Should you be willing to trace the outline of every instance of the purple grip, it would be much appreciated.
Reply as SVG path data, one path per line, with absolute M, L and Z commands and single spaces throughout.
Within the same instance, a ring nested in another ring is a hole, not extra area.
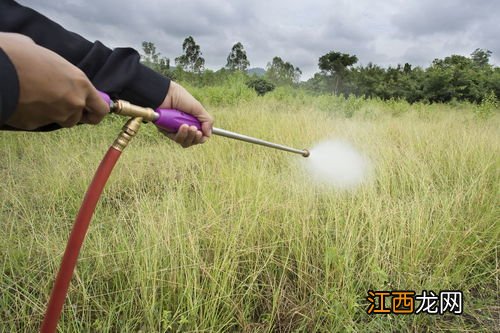
M 176 133 L 181 125 L 186 124 L 190 126 L 194 126 L 201 131 L 201 124 L 198 119 L 191 115 L 178 110 L 172 109 L 157 109 L 155 110 L 158 114 L 159 118 L 153 123 L 158 127 L 167 131 L 168 132 Z M 103 100 L 109 105 L 111 104 L 111 98 L 105 92 L 98 91 Z
M 201 131 L 201 125 L 197 118 L 191 115 L 178 110 L 172 109 L 158 109 L 154 110 L 159 114 L 159 117 L 154 123 L 156 126 L 167 131 L 167 132 L 176 133 L 181 125 L 186 124 L 190 126 L 194 126 Z
M 111 99 L 108 94 L 104 93 L 105 92 L 98 91 L 99 94 L 104 101 L 109 105 L 111 104 Z

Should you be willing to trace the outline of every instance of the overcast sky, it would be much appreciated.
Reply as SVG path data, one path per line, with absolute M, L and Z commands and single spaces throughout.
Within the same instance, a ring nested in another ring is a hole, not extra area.
M 32 7 L 71 30 L 90 40 L 99 40 L 110 47 L 129 46 L 140 50 L 142 41 L 153 41 L 162 55 L 172 59 L 182 54 L 182 41 L 191 34 L 200 46 L 208 68 L 217 69 L 225 65 L 227 56 L 233 44 L 240 41 L 245 47 L 251 67 L 264 67 L 274 56 L 278 56 L 303 70 L 302 79 L 306 79 L 319 70 L 317 64 L 320 56 L 332 50 L 357 55 L 360 64 L 365 65 L 370 62 L 384 66 L 408 63 L 427 67 L 434 58 L 441 58 L 453 54 L 468 55 L 477 48 L 490 49 L 493 53 L 491 62 L 498 66 L 500 62 L 500 0 L 388 0 L 384 1 L 362 0 L 277 0 L 230 1 L 226 0 L 103 0 L 96 1 L 74 0 L 18 0 L 22 4 Z

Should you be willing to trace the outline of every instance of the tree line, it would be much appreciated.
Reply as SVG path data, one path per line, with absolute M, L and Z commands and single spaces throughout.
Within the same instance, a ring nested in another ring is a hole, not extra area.
M 227 57 L 226 66 L 216 71 L 205 69 L 205 61 L 201 49 L 192 36 L 188 36 L 182 44 L 183 53 L 175 59 L 175 66 L 171 66 L 169 58 L 162 57 L 152 42 L 143 42 L 142 62 L 151 68 L 178 81 L 184 81 L 199 86 L 223 84 L 235 71 L 248 76 L 248 86 L 253 88 L 262 95 L 278 86 L 291 86 L 303 89 L 313 93 L 329 93 L 341 95 L 352 95 L 385 99 L 404 99 L 411 103 L 420 101 L 433 102 L 467 101 L 478 103 L 490 95 L 500 100 L 500 68 L 490 64 L 491 50 L 477 49 L 468 57 L 460 55 L 453 55 L 440 59 L 435 59 L 428 68 L 424 68 L 407 63 L 385 68 L 369 62 L 367 66 L 357 65 L 358 59 L 356 55 L 332 51 L 319 57 L 318 62 L 319 71 L 310 79 L 304 82 L 300 81 L 301 72 L 299 68 L 277 56 L 268 63 L 265 71 L 262 75 L 248 74 L 250 63 L 243 45 L 240 41 L 233 45 Z

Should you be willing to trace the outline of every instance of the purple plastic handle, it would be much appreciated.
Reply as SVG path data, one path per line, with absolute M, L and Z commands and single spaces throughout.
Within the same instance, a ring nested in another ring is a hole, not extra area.
M 109 95 L 103 92 L 99 91 L 98 92 L 99 94 L 104 101 L 109 105 L 111 105 L 111 99 Z
M 201 131 L 201 124 L 198 119 L 191 115 L 178 110 L 172 109 L 158 109 L 154 110 L 158 113 L 159 117 L 154 123 L 157 127 L 172 133 L 176 133 L 181 125 L 186 124 L 190 126 L 194 126 Z M 100 91 L 99 92 L 100 95 L 107 104 L 110 105 L 111 99 L 108 94 Z
M 198 119 L 191 115 L 178 110 L 172 109 L 156 109 L 155 111 L 159 114 L 159 118 L 153 123 L 158 127 L 172 133 L 176 133 L 181 125 L 186 124 L 190 126 L 194 126 L 201 131 L 201 124 Z

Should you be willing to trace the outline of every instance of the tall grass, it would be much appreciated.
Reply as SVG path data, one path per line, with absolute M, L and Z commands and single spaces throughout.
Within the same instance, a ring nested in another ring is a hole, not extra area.
M 184 150 L 161 136 L 151 126 L 144 126 L 120 160 L 106 188 L 87 235 L 60 324 L 60 332 L 382 332 L 470 330 L 493 331 L 498 328 L 499 172 L 500 144 L 498 111 L 487 118 L 476 116 L 471 107 L 415 104 L 325 96 L 313 97 L 280 89 L 262 98 L 233 86 L 231 93 L 245 98 L 223 100 L 224 93 L 214 90 L 192 89 L 216 117 L 217 126 L 304 149 L 326 138 L 346 138 L 370 157 L 374 170 L 371 180 L 353 193 L 315 187 L 300 166 L 303 158 L 214 136 L 207 144 Z M 39 325 L 72 223 L 85 191 L 104 152 L 116 136 L 124 119 L 110 118 L 97 127 L 84 126 L 50 133 L 0 133 L 1 206 L 0 261 L 0 332 L 34 332 Z M 403 315 L 366 315 L 368 290 L 462 290 L 464 294 L 464 314 L 460 316 Z

